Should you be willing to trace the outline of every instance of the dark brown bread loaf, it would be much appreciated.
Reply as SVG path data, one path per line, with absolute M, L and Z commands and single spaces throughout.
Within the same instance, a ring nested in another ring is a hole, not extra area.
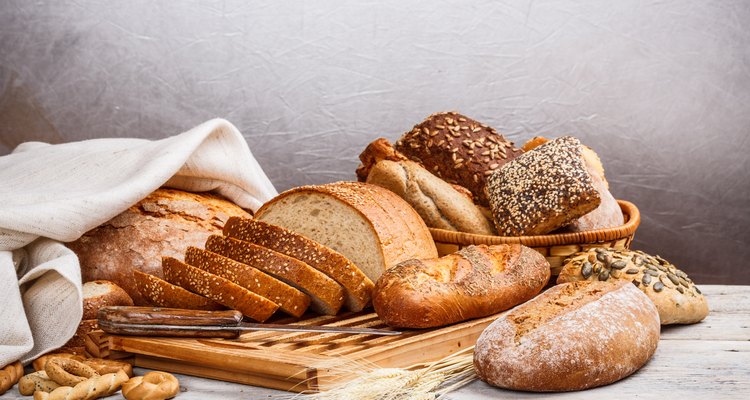
M 541 291 L 550 278 L 550 266 L 544 257 L 534 250 L 521 245 L 467 246 L 456 253 L 435 259 L 406 261 L 385 272 L 377 282 L 373 298 L 373 304 L 379 317 L 390 326 L 414 328 L 425 328 L 441 326 L 469 319 L 486 316 L 508 309 L 533 297 Z
M 473 195 L 476 203 L 486 207 L 490 202 L 485 192 L 486 180 L 490 173 L 521 154 L 522 150 L 517 148 L 492 128 L 456 112 L 442 112 L 431 115 L 400 138 L 395 145 L 396 149 L 407 157 L 419 163 L 432 173 L 450 183 L 466 187 Z
M 310 304 L 310 298 L 299 290 L 272 277 L 253 267 L 209 251 L 193 247 L 189 247 L 185 255 L 185 263 L 227 279 L 249 290 L 278 304 L 281 310 L 297 318 L 304 314 Z
M 360 311 L 370 303 L 374 283 L 355 265 L 343 255 L 304 236 L 278 226 L 251 219 L 233 217 L 228 220 L 223 231 L 226 236 L 242 240 L 262 246 L 302 261 L 322 272 L 342 286 L 346 293 L 345 305 L 351 311 L 356 312 Z
M 155 276 L 134 270 L 133 275 L 134 284 L 136 288 L 147 302 L 154 306 L 172 308 L 203 310 L 213 311 L 214 310 L 223 310 L 225 307 L 207 298 L 191 292 L 181 287 L 172 284 Z
M 228 280 L 184 263 L 170 257 L 164 257 L 163 262 L 164 275 L 167 281 L 207 297 L 223 305 L 241 312 L 244 315 L 257 321 L 262 322 L 269 318 L 279 307 L 277 304 Z
M 474 365 L 479 378 L 491 385 L 509 389 L 538 392 L 579 390 L 609 384 L 628 376 L 643 366 L 655 352 L 659 339 L 660 329 L 658 312 L 649 298 L 629 282 L 615 282 L 584 281 L 556 285 L 537 297 L 505 314 L 486 328 L 477 341 L 474 352 Z
M 582 156 L 582 147 L 578 139 L 566 136 L 548 142 L 518 157 L 490 175 L 487 186 L 491 208 L 498 234 L 505 236 L 539 235 L 548 233 L 567 224 L 597 208 L 600 203 L 600 196 L 594 186 Z

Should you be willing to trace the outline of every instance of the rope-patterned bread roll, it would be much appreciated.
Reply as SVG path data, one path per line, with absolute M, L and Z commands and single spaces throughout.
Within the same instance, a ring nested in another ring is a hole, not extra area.
M 88 379 L 99 375 L 94 369 L 83 363 L 73 359 L 61 358 L 50 358 L 45 365 L 45 370 L 50 379 L 62 386 L 74 386 Z
M 37 391 L 50 392 L 61 386 L 49 378 L 46 372 L 42 370 L 24 376 L 19 380 L 18 387 L 19 392 L 21 395 L 28 396 L 32 395 Z
M 124 384 L 122 388 L 122 394 L 128 400 L 165 400 L 176 396 L 179 391 L 179 381 L 171 374 L 159 371 L 147 372 L 143 377 L 134 377 Z
M 53 358 L 63 358 L 72 359 L 83 362 L 85 358 L 81 356 L 76 354 L 66 353 L 52 353 L 41 356 L 35 360 L 34 360 L 32 364 L 35 371 L 40 371 L 44 370 L 47 362 L 48 361 Z
M 117 391 L 128 378 L 127 374 L 120 369 L 118 372 L 94 377 L 79 383 L 74 387 L 63 386 L 56 389 L 49 393 L 38 391 L 34 393 L 34 400 L 91 400 L 111 395 Z
M 113 360 L 94 358 L 83 360 L 83 362 L 87 365 L 94 369 L 99 375 L 103 375 L 109 373 L 114 373 L 119 370 L 123 370 L 129 377 L 133 377 L 132 365 L 126 362 Z
M 4 393 L 19 381 L 19 380 L 23 375 L 23 367 L 19 361 L 13 363 L 6 366 L 0 370 L 0 396 Z

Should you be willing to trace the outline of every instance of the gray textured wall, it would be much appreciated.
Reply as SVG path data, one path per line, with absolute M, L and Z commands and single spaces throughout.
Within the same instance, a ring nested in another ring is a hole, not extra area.
M 750 283 L 750 177 L 750 28 L 750 2 L 744 1 L 636 1 L 412 1 L 396 0 L 357 2 L 325 1 L 263 2 L 41 1 L 12 0 L 0 3 L 0 155 L 26 139 L 60 142 L 99 137 L 128 136 L 158 138 L 175 134 L 217 115 L 236 123 L 279 191 L 301 184 L 351 179 L 360 150 L 377 135 L 394 139 L 433 111 L 455 109 L 491 125 L 519 143 L 537 134 L 577 136 L 603 158 L 614 196 L 636 202 L 644 216 L 634 246 L 670 259 L 703 283 Z

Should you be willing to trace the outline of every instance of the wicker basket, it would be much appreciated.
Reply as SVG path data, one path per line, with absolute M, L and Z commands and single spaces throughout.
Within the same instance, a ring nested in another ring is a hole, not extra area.
M 623 213 L 625 223 L 619 227 L 581 232 L 530 236 L 511 237 L 480 235 L 432 228 L 429 228 L 440 255 L 449 254 L 469 245 L 484 244 L 488 245 L 503 244 L 522 244 L 536 250 L 546 257 L 551 266 L 552 275 L 558 275 L 561 269 L 563 260 L 571 254 L 595 247 L 629 248 L 640 221 L 640 215 L 636 206 L 628 201 L 618 200 Z

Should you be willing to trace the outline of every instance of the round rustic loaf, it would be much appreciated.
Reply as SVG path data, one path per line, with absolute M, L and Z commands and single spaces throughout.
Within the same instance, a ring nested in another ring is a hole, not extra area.
M 84 282 L 95 280 L 109 280 L 123 288 L 132 298 L 135 305 L 149 305 L 134 285 L 132 270 L 139 270 L 162 278 L 161 256 L 169 256 L 181 259 L 188 246 L 202 247 L 208 237 L 213 234 L 220 234 L 224 224 L 230 216 L 251 217 L 248 213 L 236 205 L 215 195 L 205 193 L 199 194 L 170 189 L 159 189 L 108 222 L 86 233 L 82 237 L 68 245 L 79 257 Z
M 699 322 L 705 318 L 709 312 L 707 301 L 695 284 L 685 273 L 659 256 L 651 256 L 640 251 L 606 248 L 594 248 L 587 251 L 573 254 L 564 261 L 557 283 L 585 280 L 610 280 L 617 279 L 631 282 L 645 293 L 654 303 L 658 309 L 662 325 L 673 324 L 687 324 Z
M 120 287 L 112 282 L 103 280 L 85 282 L 83 285 L 83 320 L 96 319 L 100 308 L 108 306 L 134 306 L 132 298 Z
M 479 378 L 491 385 L 509 389 L 538 392 L 579 390 L 610 384 L 631 374 L 643 366 L 655 352 L 659 340 L 660 328 L 658 312 L 648 297 L 628 282 L 581 281 L 557 285 L 530 301 L 502 316 L 483 331 L 476 344 L 474 354 L 474 365 Z

